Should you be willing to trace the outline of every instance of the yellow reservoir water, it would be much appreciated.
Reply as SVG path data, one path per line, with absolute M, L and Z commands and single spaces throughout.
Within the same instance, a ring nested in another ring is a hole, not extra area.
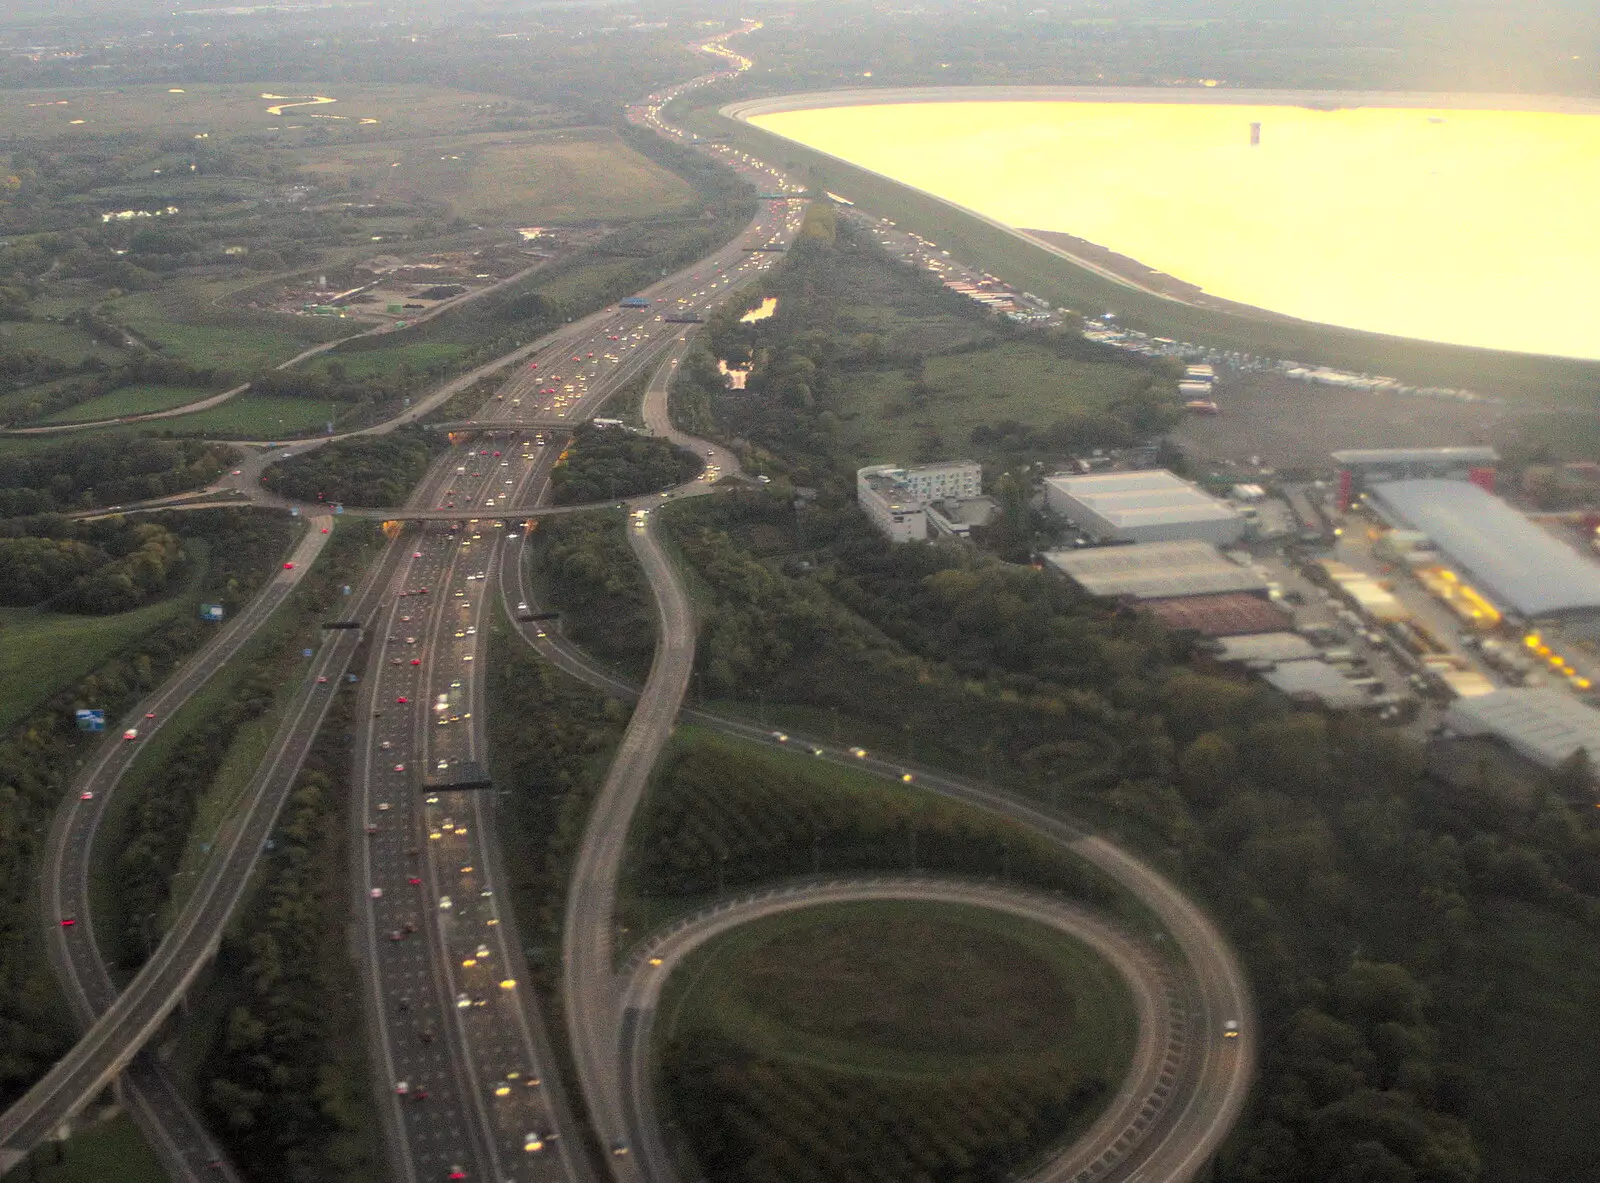
M 749 122 L 1017 227 L 1069 233 L 1138 260 L 1216 296 L 1315 321 L 1441 342 L 1574 357 L 1600 358 L 1600 114 L 1368 107 L 1328 111 L 1297 107 L 1186 103 L 992 101 L 871 105 L 762 114 Z M 1250 124 L 1261 124 L 1259 145 L 1251 146 Z

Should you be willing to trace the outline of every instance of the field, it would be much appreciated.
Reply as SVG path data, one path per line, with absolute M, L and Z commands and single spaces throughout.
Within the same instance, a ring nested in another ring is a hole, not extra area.
M 684 181 L 624 145 L 610 132 L 567 130 L 555 132 L 486 133 L 379 145 L 315 149 L 307 154 L 304 170 L 324 184 L 336 178 L 357 185 L 377 199 L 447 205 L 450 214 L 474 221 L 517 225 L 601 221 L 656 216 L 692 203 L 695 193 Z
M 45 1143 L 26 1159 L 26 1168 L 18 1170 L 18 1177 L 33 1183 L 102 1183 L 113 1179 L 120 1183 L 165 1183 L 169 1176 L 128 1115 L 121 1114 L 80 1131 L 63 1143 Z
M 69 615 L 14 608 L 0 609 L 0 715 L 0 732 L 9 728 L 39 704 L 74 683 L 110 658 L 187 610 L 197 610 L 196 590 L 204 574 L 205 564 L 199 545 L 191 541 L 186 545 L 198 557 L 188 584 L 174 596 L 127 613 L 101 617 Z
M 165 410 L 199 400 L 219 392 L 188 387 L 141 384 L 117 389 L 111 393 L 66 409 L 46 418 L 45 423 L 70 423 L 92 421 Z
M 812 908 L 744 926 L 699 951 L 679 972 L 673 1004 L 663 1008 L 663 1041 L 709 1026 L 768 1057 L 791 1057 L 834 1069 L 883 1076 L 928 1075 L 1012 1066 L 1021 1058 L 1045 1061 L 1068 1073 L 1119 1079 L 1132 1049 L 1136 1027 L 1126 986 L 1095 953 L 1049 929 L 984 910 L 906 903 L 875 902 Z
M 217 367 L 238 375 L 277 364 L 312 345 L 357 331 L 360 326 L 333 318 L 262 317 L 259 324 L 239 325 L 240 313 L 225 313 L 221 309 L 191 298 L 181 283 L 162 293 L 139 292 L 109 302 L 109 315 L 165 354 L 202 367 Z
M 275 103 L 262 93 L 285 94 L 304 89 L 241 84 L 105 89 L 69 88 L 12 91 L 0 109 L 0 134 L 29 137 L 121 131 L 221 135 L 275 132 L 291 143 L 345 132 L 371 140 L 420 135 L 438 135 L 479 126 L 488 118 L 515 118 L 537 124 L 549 117 L 548 109 L 499 96 L 420 86 L 334 86 L 321 92 L 337 102 L 286 109 L 280 116 L 268 112 Z M 72 121 L 84 120 L 79 133 Z
M 326 354 L 304 365 L 307 371 L 327 371 L 331 365 L 338 365 L 350 380 L 391 376 L 408 364 L 416 371 L 423 372 L 433 366 L 452 363 L 465 351 L 463 346 L 442 342 L 419 341 L 380 349 L 346 350 Z
M 85 330 L 75 325 L 59 324 L 46 321 L 27 322 L 0 322 L 0 346 L 11 348 L 29 348 L 73 364 L 85 357 L 91 357 L 108 362 L 119 356 L 118 351 L 99 342 Z
M 1041 345 L 1020 342 L 1000 344 L 984 351 L 929 357 L 923 378 L 928 391 L 924 402 L 912 399 L 913 381 L 899 370 L 864 371 L 852 384 L 843 401 L 855 409 L 840 416 L 847 424 L 844 438 L 861 463 L 898 462 L 917 453 L 918 440 L 936 431 L 948 449 L 970 452 L 969 436 L 973 426 L 1011 419 L 1038 430 L 1075 412 L 1102 409 L 1113 397 L 1143 383 L 1145 372 L 1131 367 L 1065 359 Z
M 968 1183 L 1001 1178 L 1087 1125 L 1125 1073 L 1137 1027 L 1125 984 L 1092 951 L 1050 930 L 979 909 L 876 902 L 804 910 L 743 926 L 693 954 L 669 982 L 656 1039 L 660 1078 L 678 1132 L 685 1175 L 717 1183 L 865 1179 Z
M 271 440 L 323 431 L 329 418 L 329 405 L 320 401 L 287 397 L 251 395 L 247 393 L 207 410 L 151 423 L 147 428 L 155 433 Z
M 685 117 L 685 121 L 708 135 L 728 135 L 736 146 L 779 163 L 808 183 L 845 195 L 878 216 L 885 216 L 932 239 L 958 259 L 980 265 L 1016 285 L 1065 306 L 1093 313 L 1115 309 L 1122 323 L 1160 335 L 1274 357 L 1289 358 L 1364 372 L 1386 374 L 1415 383 L 1462 387 L 1535 404 L 1593 407 L 1600 384 L 1600 364 L 1433 344 L 1322 326 L 1277 322 L 1211 312 L 1145 295 L 1090 273 L 934 197 L 739 122 L 723 119 L 707 109 Z

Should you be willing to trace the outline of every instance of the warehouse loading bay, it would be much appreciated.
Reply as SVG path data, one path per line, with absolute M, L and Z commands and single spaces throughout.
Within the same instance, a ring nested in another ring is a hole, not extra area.
M 1355 450 L 1331 454 L 1327 480 L 1235 486 L 1223 500 L 1245 520 L 1245 534 L 1236 540 L 1209 537 L 1219 553 L 1251 576 L 1239 588 L 1271 602 L 1281 614 L 1282 632 L 1267 634 L 1259 620 L 1227 637 L 1224 624 L 1203 641 L 1222 661 L 1262 677 L 1297 700 L 1329 710 L 1362 710 L 1423 735 L 1438 730 L 1451 703 L 1516 687 L 1541 688 L 1593 707 L 1600 680 L 1600 564 L 1593 559 L 1592 524 L 1555 515 L 1526 515 L 1492 493 L 1496 455 L 1488 447 Z M 1519 594 L 1496 564 L 1540 571 L 1543 583 L 1560 587 L 1551 604 L 1506 602 Z M 1442 508 L 1437 540 L 1400 517 L 1390 500 L 1407 505 L 1400 491 L 1419 491 Z M 1105 543 L 1067 521 L 1060 536 L 1065 548 L 1045 560 L 1070 577 L 1074 561 Z M 1197 619 L 1202 600 L 1222 598 L 1197 593 L 1187 600 L 1150 598 L 1141 606 L 1166 617 L 1175 602 Z M 1172 544 L 1135 542 L 1131 550 L 1148 549 Z

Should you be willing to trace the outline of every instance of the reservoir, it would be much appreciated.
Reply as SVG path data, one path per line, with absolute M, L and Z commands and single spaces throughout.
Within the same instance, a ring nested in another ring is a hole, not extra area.
M 1074 236 L 1228 300 L 1307 320 L 1434 341 L 1581 358 L 1600 358 L 1600 225 L 1594 213 L 1600 186 L 1600 111 L 1559 99 L 1562 110 L 1483 109 L 1481 98 L 1450 106 L 1448 96 L 1368 96 L 1365 103 L 1290 105 L 1274 91 L 1274 102 L 1208 101 L 875 101 L 797 110 L 808 95 L 767 103 L 741 116 L 753 124 L 956 203 L 1015 228 Z

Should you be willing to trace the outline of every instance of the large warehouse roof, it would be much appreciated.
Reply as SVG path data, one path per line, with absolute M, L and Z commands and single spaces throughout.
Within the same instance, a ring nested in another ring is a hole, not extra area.
M 1210 544 L 1197 539 L 1051 552 L 1044 555 L 1044 560 L 1091 594 L 1110 597 L 1130 596 L 1143 599 L 1267 590 L 1264 578 L 1224 557 Z
M 1475 587 L 1503 609 L 1528 617 L 1578 610 L 1600 610 L 1600 567 L 1534 524 L 1501 499 L 1468 482 L 1441 480 L 1411 480 L 1387 483 L 1374 488 L 1368 495 L 1386 517 L 1425 533 Z
M 1123 528 L 1200 521 L 1233 521 L 1239 516 L 1236 510 L 1168 471 L 1157 470 L 1049 477 L 1046 482 L 1117 528 Z
M 1494 735 L 1524 756 L 1547 767 L 1556 767 L 1581 746 L 1600 764 L 1600 712 L 1557 691 L 1539 688 L 1502 689 L 1489 694 L 1459 699 L 1450 706 L 1443 723 L 1458 736 Z
M 1487 446 L 1457 446 L 1433 448 L 1354 449 L 1331 452 L 1331 458 L 1341 467 L 1355 468 L 1370 465 L 1420 464 L 1465 465 L 1472 466 L 1496 464 L 1499 458 L 1495 449 Z

